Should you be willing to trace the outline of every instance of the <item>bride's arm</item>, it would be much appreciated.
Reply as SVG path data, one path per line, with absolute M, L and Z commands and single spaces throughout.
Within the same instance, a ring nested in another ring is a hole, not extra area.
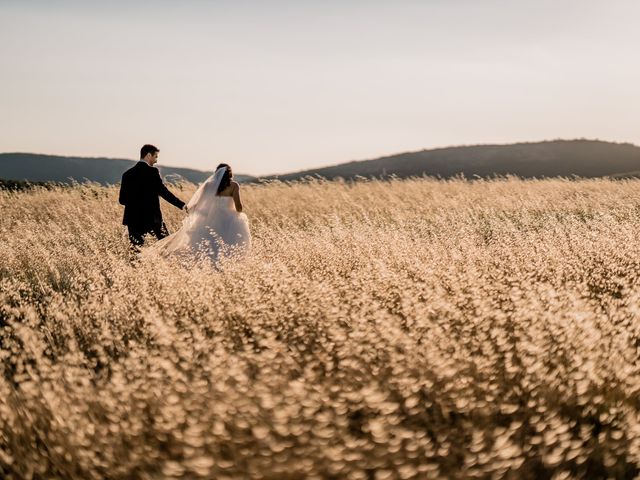
M 235 205 L 236 211 L 238 212 L 242 212 L 243 207 L 241 202 L 239 188 L 240 190 L 239 184 L 235 182 L 232 182 L 233 187 L 232 194 Z

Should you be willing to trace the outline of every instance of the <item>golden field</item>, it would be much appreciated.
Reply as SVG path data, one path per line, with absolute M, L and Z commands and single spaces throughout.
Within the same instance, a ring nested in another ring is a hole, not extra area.
M 412 179 L 391 181 L 279 183 L 242 187 L 243 201 L 252 226 L 253 244 L 250 255 L 214 266 L 149 259 L 131 263 L 115 187 L 84 186 L 0 193 L 0 477 L 16 479 L 149 479 L 172 478 L 250 479 L 595 478 L 634 478 L 640 471 L 640 180 L 522 180 L 508 178 L 488 181 Z M 165 220 L 175 232 L 184 214 L 164 202 Z M 196 187 L 185 184 L 172 190 L 185 201 Z

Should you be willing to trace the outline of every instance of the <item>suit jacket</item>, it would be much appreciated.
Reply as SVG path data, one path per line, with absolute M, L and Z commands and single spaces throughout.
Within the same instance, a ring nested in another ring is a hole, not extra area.
M 159 197 L 163 198 L 168 202 L 180 209 L 186 204 L 172 194 L 163 183 L 157 168 L 149 166 L 146 162 L 140 161 L 123 174 L 119 194 L 119 203 L 125 206 L 123 224 L 137 231 L 149 231 L 162 226 L 163 222 L 160 207 Z

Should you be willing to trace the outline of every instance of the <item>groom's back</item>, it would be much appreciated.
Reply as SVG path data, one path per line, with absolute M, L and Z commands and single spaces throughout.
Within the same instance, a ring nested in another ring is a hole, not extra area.
M 143 224 L 147 225 L 161 221 L 158 194 L 157 181 L 160 179 L 158 170 L 143 162 L 139 162 L 122 175 L 119 199 L 119 203 L 125 206 L 123 225 Z

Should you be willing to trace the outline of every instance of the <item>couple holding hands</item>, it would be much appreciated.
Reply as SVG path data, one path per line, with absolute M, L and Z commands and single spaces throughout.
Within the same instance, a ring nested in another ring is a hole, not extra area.
M 251 238 L 247 216 L 242 211 L 239 184 L 233 180 L 233 175 L 230 165 L 220 164 L 212 175 L 199 186 L 191 198 L 186 204 L 169 191 L 163 182 L 158 169 L 154 166 L 158 160 L 159 148 L 146 143 L 141 149 L 139 162 L 123 174 L 119 194 L 119 203 L 125 206 L 123 224 L 127 226 L 131 244 L 137 252 L 144 243 L 145 236 L 151 234 L 159 240 L 146 251 L 144 255 L 177 256 L 203 256 L 215 261 L 220 257 L 221 253 L 245 249 L 250 246 Z M 173 234 L 169 233 L 163 221 L 160 206 L 160 197 L 176 207 L 184 210 L 187 214 L 180 229 Z

